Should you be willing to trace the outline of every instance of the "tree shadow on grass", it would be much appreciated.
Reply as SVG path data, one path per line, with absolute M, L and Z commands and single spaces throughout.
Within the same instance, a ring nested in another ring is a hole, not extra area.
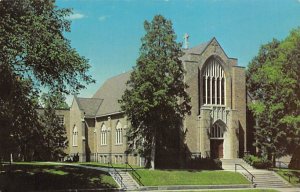
M 24 165 L 12 165 L 10 169 L 8 168 L 3 172 L 0 173 L 0 191 L 21 191 L 44 190 L 53 190 L 76 189 L 88 189 L 101 188 L 110 189 L 117 188 L 117 185 L 109 175 L 110 174 L 97 170 L 87 169 L 76 167 L 66 166 Z

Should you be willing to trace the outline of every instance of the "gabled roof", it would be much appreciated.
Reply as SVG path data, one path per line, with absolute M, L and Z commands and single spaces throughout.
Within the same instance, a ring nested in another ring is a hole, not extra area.
M 121 98 L 126 88 L 126 82 L 129 80 L 131 72 L 130 70 L 129 72 L 123 73 L 117 76 L 111 78 L 106 81 L 98 90 L 94 95 L 93 98 L 103 99 L 103 102 L 96 115 L 97 116 L 102 116 L 108 114 L 116 113 L 121 112 L 120 104 L 118 102 Z
M 96 117 L 112 114 L 118 113 L 122 112 L 118 101 L 120 100 L 123 94 L 126 89 L 126 82 L 129 80 L 131 72 L 131 71 L 124 73 L 123 73 L 107 80 L 104 83 L 97 91 L 93 96 L 92 99 L 96 99 L 104 101 L 99 104 L 99 108 L 97 112 L 95 114 Z M 182 60 L 188 59 L 187 55 L 192 54 L 202 54 L 211 43 L 215 40 L 218 41 L 214 38 L 213 38 L 209 41 L 201 44 L 195 47 L 189 49 L 183 50 L 185 54 L 185 55 L 181 57 L 181 61 Z M 87 101 L 87 105 L 88 105 L 94 102 L 88 103 L 91 101 Z
M 103 99 L 95 98 L 80 98 L 75 96 L 75 98 L 77 102 L 80 109 L 85 113 L 85 117 L 90 118 L 96 117 L 95 116 L 96 114 L 103 101 Z
M 186 60 L 188 59 L 188 55 L 193 54 L 197 54 L 199 55 L 203 53 L 210 44 L 214 41 L 217 43 L 225 54 L 227 56 L 223 49 L 220 45 L 216 38 L 214 36 L 210 41 L 203 43 L 195 47 L 188 49 L 183 50 L 185 54 L 185 55 L 181 57 L 181 60 Z
M 206 42 L 199 45 L 195 47 L 188 49 L 184 50 L 183 49 L 184 53 L 189 54 L 201 54 L 206 48 L 210 43 L 211 41 L 207 42 Z

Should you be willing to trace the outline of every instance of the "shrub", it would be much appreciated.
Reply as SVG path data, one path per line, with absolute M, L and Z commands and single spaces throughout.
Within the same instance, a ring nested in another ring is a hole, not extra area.
M 253 162 L 253 167 L 257 168 L 258 169 L 266 169 L 271 167 L 272 166 L 272 162 L 268 160 L 263 159 L 259 159 L 254 161 Z
M 218 159 L 201 158 L 200 157 L 198 158 L 191 159 L 189 163 L 187 168 L 192 169 L 210 170 L 221 170 L 222 168 L 222 162 Z
M 249 164 L 254 167 L 258 169 L 266 169 L 271 167 L 272 166 L 272 162 L 271 161 L 264 158 L 262 158 L 252 155 L 248 155 L 244 157 L 244 160 Z

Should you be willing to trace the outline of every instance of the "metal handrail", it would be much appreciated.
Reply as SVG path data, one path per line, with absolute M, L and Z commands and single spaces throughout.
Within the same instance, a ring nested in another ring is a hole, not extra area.
M 139 184 L 143 186 L 143 184 L 140 179 L 141 179 L 141 177 L 135 169 L 127 162 L 126 161 L 126 166 L 127 164 L 130 168 L 133 174 L 131 174 L 135 177 Z M 127 165 L 126 167 L 126 172 L 127 170 Z
M 251 174 L 251 181 L 253 185 L 254 182 L 254 178 L 256 177 L 243 166 L 240 164 L 235 164 L 235 173 L 237 170 L 237 166 L 239 166 L 243 168 L 250 176 Z
M 121 187 L 126 188 L 125 184 L 123 183 L 123 179 L 119 172 L 117 170 L 112 164 L 111 162 L 108 162 L 108 165 L 109 163 L 112 169 L 113 167 L 114 171 L 113 173 L 115 174 L 116 173 L 119 178 L 119 180 L 116 176 L 116 179 L 120 182 L 121 186 Z

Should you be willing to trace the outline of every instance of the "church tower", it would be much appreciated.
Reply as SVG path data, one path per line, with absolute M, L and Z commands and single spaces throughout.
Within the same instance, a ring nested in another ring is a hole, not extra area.
M 190 49 L 185 49 L 185 54 L 182 58 L 183 63 L 187 72 L 185 80 L 189 87 L 187 91 L 191 97 L 192 113 L 185 118 L 183 125 L 184 132 L 186 133 L 186 143 L 189 151 L 193 157 L 203 157 L 231 159 L 241 157 L 247 149 L 246 142 L 246 100 L 245 77 L 245 69 L 237 65 L 237 59 L 228 57 L 215 38 L 210 41 Z

